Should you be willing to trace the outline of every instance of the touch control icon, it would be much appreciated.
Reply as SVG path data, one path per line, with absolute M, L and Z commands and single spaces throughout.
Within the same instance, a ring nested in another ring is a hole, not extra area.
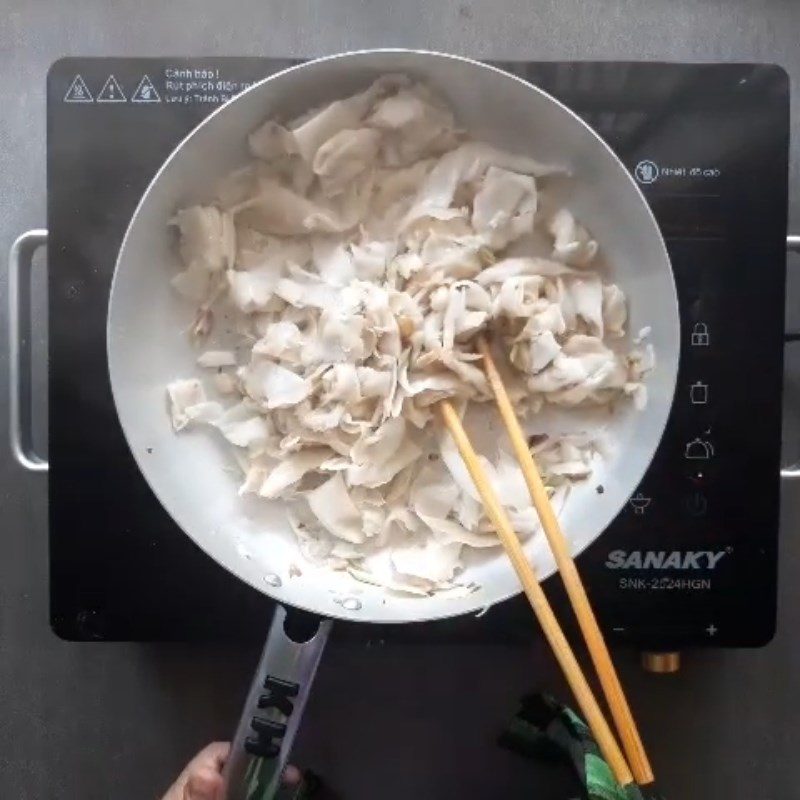
M 707 405 L 709 398 L 709 385 L 701 381 L 698 381 L 690 386 L 690 400 L 693 405 Z
M 634 172 L 636 178 L 639 183 L 647 185 L 654 183 L 658 179 L 659 173 L 659 167 L 652 161 L 648 160 L 644 160 L 637 163 Z
M 634 509 L 635 514 L 639 515 L 643 515 L 651 504 L 652 500 L 650 497 L 643 495 L 641 490 L 630 498 L 629 503 Z
M 696 491 L 688 495 L 685 501 L 685 507 L 687 511 L 691 516 L 698 517 L 704 516 L 707 512 L 708 508 L 708 501 L 701 491 Z
M 691 345 L 697 347 L 702 347 L 709 346 L 710 342 L 710 335 L 708 325 L 702 322 L 699 322 L 694 325 L 691 336 Z
M 710 442 L 697 437 L 687 443 L 685 449 L 685 458 L 688 460 L 708 460 L 714 456 L 714 447 Z

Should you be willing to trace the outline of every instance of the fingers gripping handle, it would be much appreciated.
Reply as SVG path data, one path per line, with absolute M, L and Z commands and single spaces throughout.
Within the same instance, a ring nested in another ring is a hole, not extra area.
M 258 665 L 233 742 L 230 755 L 223 771 L 225 800 L 271 800 L 280 788 L 281 773 L 286 764 L 331 627 L 331 621 L 321 621 L 316 632 L 308 641 L 296 642 L 286 631 L 287 611 L 279 606 L 276 610 L 267 640 Z

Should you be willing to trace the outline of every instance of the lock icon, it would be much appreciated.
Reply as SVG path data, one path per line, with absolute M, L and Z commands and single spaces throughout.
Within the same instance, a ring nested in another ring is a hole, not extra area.
M 694 326 L 691 336 L 691 346 L 708 346 L 710 343 L 710 336 L 707 324 L 699 322 L 694 325 Z

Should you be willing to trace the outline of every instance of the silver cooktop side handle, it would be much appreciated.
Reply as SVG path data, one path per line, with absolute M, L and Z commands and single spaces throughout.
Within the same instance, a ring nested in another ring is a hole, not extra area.
M 9 253 L 8 274 L 9 318 L 9 377 L 10 395 L 9 400 L 10 418 L 9 431 L 12 454 L 18 463 L 26 469 L 35 472 L 46 472 L 49 466 L 48 461 L 34 451 L 32 439 L 32 404 L 31 353 L 32 324 L 31 315 L 31 269 L 33 257 L 36 251 L 47 244 L 48 231 L 44 229 L 31 229 L 20 235 L 13 243 Z
M 792 479 L 790 480 L 800 479 L 800 464 L 796 464 L 789 467 L 781 468 L 781 477 L 785 479 Z M 800 254 L 800 235 L 787 235 L 787 252 Z

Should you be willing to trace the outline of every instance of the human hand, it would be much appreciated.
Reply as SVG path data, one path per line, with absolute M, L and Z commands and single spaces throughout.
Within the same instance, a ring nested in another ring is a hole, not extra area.
M 230 744 L 225 742 L 214 742 L 206 747 L 191 760 L 161 800 L 220 800 L 223 785 L 221 771 L 230 750 Z M 284 770 L 283 779 L 284 784 L 292 786 L 300 784 L 302 777 L 300 772 L 295 766 L 289 766 Z
M 222 787 L 222 778 L 221 771 L 230 749 L 229 743 L 223 742 L 214 742 L 203 749 L 188 763 L 175 782 L 165 794 L 162 800 L 217 800 L 221 797 Z

